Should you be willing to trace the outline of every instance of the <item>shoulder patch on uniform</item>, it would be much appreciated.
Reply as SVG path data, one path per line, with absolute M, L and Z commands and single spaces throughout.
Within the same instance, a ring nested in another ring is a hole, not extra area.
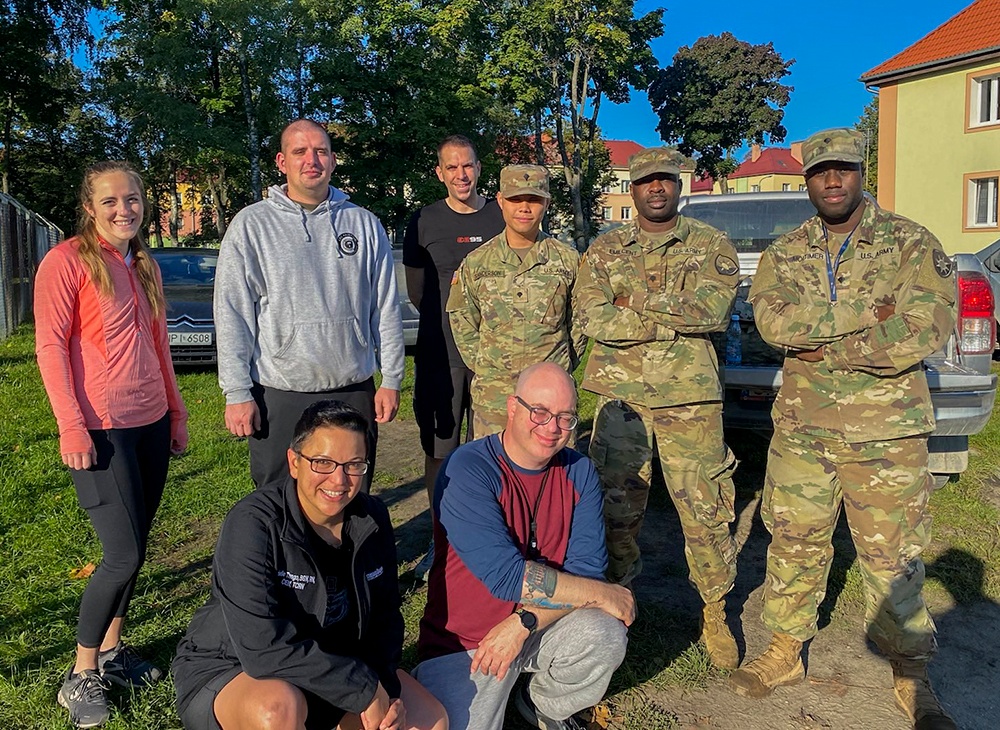
M 739 264 L 731 258 L 723 254 L 718 254 L 715 260 L 715 268 L 720 275 L 727 276 L 735 275 L 739 273 Z
M 453 286 L 458 282 L 459 278 L 459 272 L 456 270 L 453 274 L 451 282 L 452 287 Z
M 934 268 L 942 278 L 946 278 L 950 276 L 953 270 L 953 262 L 941 249 L 934 249 L 932 255 Z

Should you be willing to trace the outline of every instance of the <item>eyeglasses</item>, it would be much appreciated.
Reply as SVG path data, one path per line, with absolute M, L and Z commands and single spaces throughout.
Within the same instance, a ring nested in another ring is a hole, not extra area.
M 296 452 L 298 456 L 308 461 L 313 472 L 323 474 L 331 474 L 335 472 L 338 467 L 343 467 L 344 473 L 349 476 L 362 476 L 367 473 L 369 466 L 368 461 L 354 461 L 343 463 L 324 457 L 308 457 L 300 452 Z
M 567 431 L 575 429 L 579 422 L 579 418 L 576 414 L 568 413 L 563 413 L 555 414 L 544 408 L 531 406 L 518 396 L 514 396 L 517 402 L 529 411 L 530 420 L 537 425 L 544 425 L 549 423 L 554 417 L 559 428 Z

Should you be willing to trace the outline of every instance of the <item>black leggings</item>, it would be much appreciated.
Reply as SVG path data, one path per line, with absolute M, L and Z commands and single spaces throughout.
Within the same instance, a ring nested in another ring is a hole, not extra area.
M 70 470 L 81 507 L 86 510 L 102 545 L 103 555 L 100 565 L 90 578 L 82 597 L 76 642 L 87 648 L 99 647 L 112 620 L 125 615 L 134 590 L 136 578 L 145 558 L 148 535 L 164 489 L 169 458 L 170 434 L 169 415 L 164 415 L 160 420 L 142 427 L 90 431 L 97 453 L 96 465 L 87 470 Z

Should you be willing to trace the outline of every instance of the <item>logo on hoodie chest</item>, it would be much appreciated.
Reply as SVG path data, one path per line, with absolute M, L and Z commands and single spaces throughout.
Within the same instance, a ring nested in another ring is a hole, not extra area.
M 358 252 L 359 244 L 358 238 L 352 233 L 346 232 L 339 235 L 337 239 L 338 246 L 338 250 L 341 256 L 353 256 Z

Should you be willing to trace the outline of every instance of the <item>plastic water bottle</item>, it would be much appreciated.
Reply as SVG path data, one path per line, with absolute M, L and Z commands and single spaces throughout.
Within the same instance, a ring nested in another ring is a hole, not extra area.
M 726 332 L 725 366 L 739 366 L 742 361 L 742 335 L 740 325 L 740 319 L 739 315 L 735 313 L 731 315 L 731 320 Z

